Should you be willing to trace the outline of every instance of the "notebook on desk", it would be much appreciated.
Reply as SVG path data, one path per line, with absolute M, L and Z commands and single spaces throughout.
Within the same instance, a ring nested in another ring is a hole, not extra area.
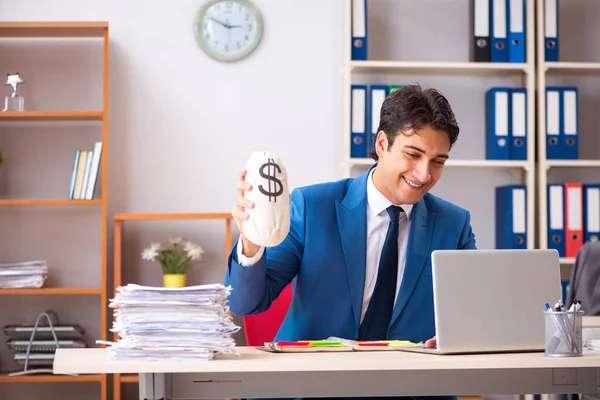
M 545 324 L 543 311 L 545 302 L 553 304 L 562 297 L 559 256 L 555 250 L 437 250 L 432 253 L 432 270 L 437 348 L 425 348 L 418 346 L 404 347 L 398 350 L 436 354 L 457 354 L 544 351 L 544 338 Z

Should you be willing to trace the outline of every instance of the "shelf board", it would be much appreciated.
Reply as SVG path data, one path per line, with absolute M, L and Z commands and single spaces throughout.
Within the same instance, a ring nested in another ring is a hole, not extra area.
M 452 74 L 510 74 L 527 72 L 529 69 L 529 64 L 515 63 L 456 62 L 420 62 L 398 61 L 368 61 L 350 61 L 350 68 L 352 72 L 387 72 L 390 70 L 394 70 L 405 73 L 426 74 L 439 74 L 443 75 Z
M 135 220 L 139 221 L 162 220 L 195 220 L 218 219 L 232 219 L 231 213 L 200 213 L 202 214 L 192 213 L 188 214 L 184 213 L 171 213 L 157 214 L 149 213 L 151 214 L 139 213 L 116 213 L 114 216 L 114 220 L 118 221 Z
M 100 382 L 104 379 L 104 375 L 81 375 L 75 376 L 67 375 L 37 374 L 17 376 L 10 376 L 5 372 L 0 374 L 0 383 L 23 383 L 46 382 Z
M 121 374 L 120 377 L 120 382 L 125 383 L 135 383 L 139 382 L 139 375 L 135 374 Z
M 45 38 L 86 37 L 103 37 L 105 32 L 108 28 L 108 22 L 42 22 L 4 22 L 0 23 L 0 37 L 5 38 Z
M 445 164 L 446 167 L 455 168 L 524 168 L 524 169 L 528 167 L 528 161 L 500 160 L 455 160 L 449 159 Z M 359 165 L 368 166 L 372 165 L 375 161 L 369 158 L 351 158 L 349 161 L 350 165 Z
M 596 62 L 544 62 L 543 67 L 548 71 L 556 70 L 565 71 L 569 71 L 573 72 L 575 71 L 579 71 L 600 72 L 600 63 Z
M 97 205 L 102 205 L 103 203 L 102 199 L 86 200 L 54 200 L 32 199 L 0 199 L 0 206 L 74 206 Z
M 545 162 L 548 167 L 600 167 L 600 160 L 583 160 L 579 159 L 577 160 L 546 160 Z
M 103 289 L 99 288 L 89 288 L 67 287 L 47 288 L 43 287 L 38 289 L 34 288 L 14 289 L 0 289 L 0 295 L 90 295 L 101 294 Z
M 101 121 L 104 113 L 101 111 L 28 111 L 16 112 L 12 111 L 0 112 L 0 121 Z

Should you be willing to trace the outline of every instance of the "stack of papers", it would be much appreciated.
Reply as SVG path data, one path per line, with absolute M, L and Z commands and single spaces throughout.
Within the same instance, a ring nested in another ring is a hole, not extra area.
M 47 268 L 46 261 L 29 261 L 25 262 L 0 264 L 0 289 L 31 288 L 41 288 L 45 282 L 47 275 Z
M 116 332 L 120 338 L 115 342 L 96 342 L 109 345 L 109 354 L 112 359 L 134 359 L 153 360 L 176 359 L 194 359 L 211 360 L 221 353 L 237 354 L 235 350 L 235 342 L 231 335 L 239 330 L 228 313 L 227 299 L 231 289 L 220 284 L 203 285 L 178 288 L 151 287 L 130 284 L 118 288 L 115 298 L 110 300 L 110 307 L 115 309 L 114 314 L 115 318 L 111 331 Z

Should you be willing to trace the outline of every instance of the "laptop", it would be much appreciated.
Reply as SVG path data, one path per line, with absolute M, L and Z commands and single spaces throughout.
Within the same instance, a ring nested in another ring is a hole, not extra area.
M 552 305 L 562 298 L 559 256 L 557 250 L 437 250 L 432 253 L 432 271 L 437 348 L 425 348 L 421 346 L 401 348 L 401 350 L 437 354 L 453 354 L 545 351 L 545 324 L 543 311 L 547 302 Z

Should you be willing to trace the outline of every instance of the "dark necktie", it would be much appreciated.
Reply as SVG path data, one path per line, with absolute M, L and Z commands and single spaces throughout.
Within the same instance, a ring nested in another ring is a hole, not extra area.
M 387 211 L 390 216 L 390 221 L 381 255 L 375 287 L 362 323 L 359 330 L 359 340 L 384 340 L 387 336 L 387 332 L 391 319 L 394 306 L 397 280 L 398 254 L 398 229 L 399 213 L 403 211 L 402 208 L 393 205 L 387 208 Z

